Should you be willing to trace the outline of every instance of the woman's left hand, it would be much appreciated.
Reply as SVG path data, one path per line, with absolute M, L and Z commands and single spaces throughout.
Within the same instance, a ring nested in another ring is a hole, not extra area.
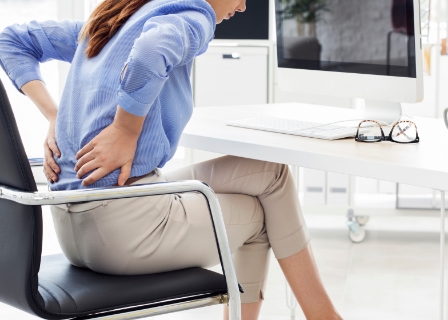
M 83 180 L 82 185 L 87 186 L 92 184 L 116 169 L 120 168 L 121 172 L 118 178 L 118 185 L 123 186 L 130 176 L 134 157 L 137 147 L 137 141 L 142 129 L 145 117 L 136 116 L 127 112 L 118 105 L 117 110 L 113 123 L 107 127 L 102 131 L 76 154 L 77 163 L 74 169 L 77 173 L 77 178 L 81 178 L 90 172 L 92 172 L 88 177 Z
M 88 177 L 83 180 L 82 185 L 87 186 L 92 184 L 116 169 L 121 168 L 121 172 L 118 178 L 118 185 L 122 186 L 130 176 L 133 161 L 137 146 L 138 135 L 126 131 L 119 128 L 113 123 L 102 131 L 91 141 L 80 150 L 76 155 L 77 163 L 74 169 L 77 173 L 77 178 L 81 178 L 88 173 L 92 172 Z

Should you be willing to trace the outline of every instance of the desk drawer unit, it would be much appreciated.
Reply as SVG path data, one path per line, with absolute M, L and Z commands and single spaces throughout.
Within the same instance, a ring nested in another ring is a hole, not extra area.
M 194 79 L 194 98 L 196 107 L 223 106 L 261 104 L 268 103 L 268 47 L 216 46 L 211 46 L 206 53 L 196 58 L 195 62 Z

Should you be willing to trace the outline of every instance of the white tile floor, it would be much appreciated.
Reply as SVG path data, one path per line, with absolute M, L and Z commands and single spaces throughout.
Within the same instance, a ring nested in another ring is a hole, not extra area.
M 333 301 L 345 319 L 372 319 L 393 320 L 404 319 L 408 320 L 433 319 L 437 318 L 438 306 L 439 252 L 438 221 L 436 217 L 421 218 L 395 217 L 372 217 L 368 225 L 368 236 L 362 244 L 352 244 L 348 239 L 343 216 L 306 216 L 313 238 L 312 243 L 318 265 L 325 285 Z M 285 281 L 276 260 L 272 258 L 266 296 L 260 320 L 290 320 L 290 311 L 286 305 L 285 290 Z M 216 306 L 156 317 L 155 320 L 200 320 L 221 319 L 221 306 Z M 60 252 L 53 230 L 51 219 L 45 208 L 44 217 L 44 255 Z M 35 318 L 0 303 L 0 319 L 15 319 L 26 320 Z M 301 311 L 297 307 L 295 319 L 305 319 Z M 413 231 L 423 226 L 424 232 Z

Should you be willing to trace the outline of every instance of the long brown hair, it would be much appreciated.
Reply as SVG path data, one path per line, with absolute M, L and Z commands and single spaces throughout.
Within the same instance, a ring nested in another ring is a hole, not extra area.
M 105 0 L 99 4 L 93 12 L 84 26 L 80 34 L 80 41 L 89 37 L 89 40 L 86 51 L 88 58 L 91 58 L 97 56 L 108 42 L 115 34 L 117 31 L 129 18 L 133 14 L 151 0 Z

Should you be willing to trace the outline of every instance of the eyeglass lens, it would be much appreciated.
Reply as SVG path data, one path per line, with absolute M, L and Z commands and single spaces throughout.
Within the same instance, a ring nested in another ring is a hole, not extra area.
M 394 141 L 403 143 L 416 141 L 417 135 L 417 129 L 413 123 L 405 121 L 401 121 L 403 122 L 399 122 L 393 127 L 391 135 L 391 139 Z
M 376 122 L 370 121 L 365 121 L 360 124 L 360 125 L 358 129 L 358 140 L 365 142 L 376 142 L 381 141 L 383 137 L 381 128 Z

